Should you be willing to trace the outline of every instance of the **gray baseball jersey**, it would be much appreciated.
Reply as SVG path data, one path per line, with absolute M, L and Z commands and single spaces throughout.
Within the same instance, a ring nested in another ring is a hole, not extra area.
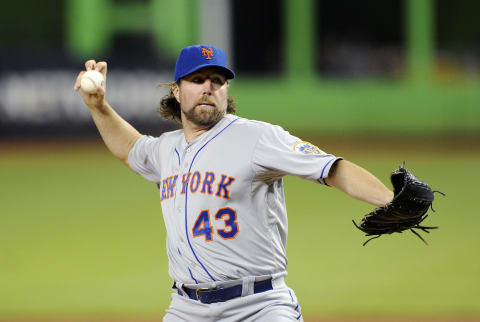
M 159 137 L 142 136 L 130 151 L 129 162 L 131 169 L 159 186 L 161 205 L 167 233 L 167 250 L 169 261 L 169 274 L 175 281 L 185 284 L 193 284 L 240 279 L 249 276 L 279 275 L 286 274 L 287 260 L 285 249 L 288 229 L 282 177 L 289 174 L 323 184 L 333 163 L 339 158 L 325 153 L 310 143 L 302 141 L 281 128 L 267 123 L 245 119 L 232 115 L 227 115 L 207 132 L 191 142 L 186 141 L 183 130 L 164 133 Z

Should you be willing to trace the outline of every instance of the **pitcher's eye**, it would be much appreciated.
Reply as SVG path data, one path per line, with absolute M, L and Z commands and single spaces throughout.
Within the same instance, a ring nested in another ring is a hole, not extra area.
M 225 80 L 224 79 L 220 77 L 215 76 L 211 78 L 212 82 L 219 85 L 223 85 L 225 82 Z
M 197 76 L 195 76 L 191 81 L 194 83 L 201 84 L 205 81 L 205 79 L 201 77 Z

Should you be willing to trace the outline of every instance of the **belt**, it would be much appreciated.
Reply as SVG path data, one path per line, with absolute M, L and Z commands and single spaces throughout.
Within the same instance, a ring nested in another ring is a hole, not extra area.
M 240 297 L 242 294 L 242 284 L 229 287 L 220 287 L 207 289 L 205 288 L 190 289 L 192 288 L 183 287 L 183 289 L 190 299 L 199 301 L 206 304 L 220 302 L 224 302 L 234 298 Z M 254 294 L 264 292 L 273 289 L 272 284 L 272 278 L 263 281 L 259 281 L 254 283 Z M 174 287 L 177 291 L 179 295 L 183 295 L 180 290 L 177 289 L 174 283 Z

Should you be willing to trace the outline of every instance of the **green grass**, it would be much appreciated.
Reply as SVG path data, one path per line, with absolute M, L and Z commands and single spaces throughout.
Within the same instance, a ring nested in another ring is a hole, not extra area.
M 165 231 L 156 187 L 128 170 L 102 146 L 77 144 L 42 147 L 39 141 L 37 146 L 2 146 L 0 163 L 0 316 L 79 315 L 101 315 L 162 316 L 169 303 L 171 281 L 169 277 L 165 249 Z M 366 237 L 351 224 L 351 219 L 359 219 L 373 207 L 349 198 L 335 190 L 291 177 L 286 178 L 286 194 L 289 213 L 289 276 L 286 281 L 297 293 L 305 316 L 324 315 L 480 315 L 480 260 L 478 255 L 480 243 L 480 219 L 476 205 L 480 155 L 479 151 L 466 152 L 421 150 L 368 152 L 357 148 L 334 152 L 347 158 L 368 169 L 386 183 L 390 171 L 406 158 L 407 164 L 419 177 L 447 194 L 447 198 L 438 197 L 434 205 L 437 210 L 427 221 L 426 225 L 439 225 L 440 229 L 425 236 L 431 246 L 426 246 L 411 233 L 389 235 L 373 241 L 365 247 L 361 246 Z

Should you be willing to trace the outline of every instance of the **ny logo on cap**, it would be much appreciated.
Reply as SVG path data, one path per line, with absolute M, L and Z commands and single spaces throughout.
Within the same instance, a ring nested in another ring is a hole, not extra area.
M 213 52 L 212 48 L 207 48 L 209 49 L 203 48 L 202 49 L 202 56 L 206 56 L 206 59 L 209 60 L 211 59 L 211 56 L 213 56 Z

